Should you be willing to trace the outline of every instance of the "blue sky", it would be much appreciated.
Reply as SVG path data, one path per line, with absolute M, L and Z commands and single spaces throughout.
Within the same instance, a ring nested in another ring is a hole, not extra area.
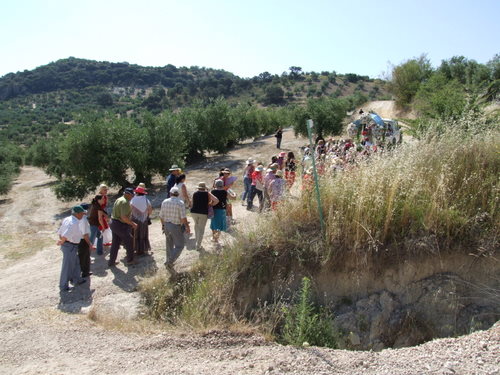
M 500 51 L 500 0 L 402 0 L 398 1 L 382 0 L 311 0 L 307 1 L 257 0 L 248 1 L 228 0 L 145 0 L 139 1 L 119 0 L 2 0 L 0 4 L 0 75 L 32 68 L 71 56 L 101 61 L 126 62 L 149 66 L 163 66 L 169 64 L 180 66 L 202 66 L 230 71 L 242 77 L 251 77 L 265 71 L 278 75 L 292 66 L 300 66 L 305 71 L 336 71 L 340 73 L 353 73 L 378 77 L 389 70 L 389 62 L 395 65 L 425 52 L 435 67 L 443 60 L 459 54 L 484 64 Z

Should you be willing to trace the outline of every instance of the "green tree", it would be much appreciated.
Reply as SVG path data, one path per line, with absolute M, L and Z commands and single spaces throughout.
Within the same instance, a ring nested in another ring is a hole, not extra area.
M 418 58 L 411 59 L 394 68 L 392 74 L 392 78 L 390 88 L 395 97 L 396 103 L 399 107 L 406 107 L 412 102 L 420 86 L 420 84 L 430 77 L 432 70 L 430 62 L 426 56 L 423 55 Z
M 443 73 L 439 72 L 432 75 L 430 79 L 421 85 L 415 97 L 415 104 L 417 109 L 422 116 L 429 118 L 440 119 L 444 119 L 448 117 L 459 117 L 464 111 L 467 105 L 467 100 L 464 86 L 454 79 L 449 81 Z
M 296 134 L 307 136 L 306 120 L 311 118 L 314 122 L 316 133 L 321 136 L 332 135 L 336 135 L 341 133 L 346 112 L 349 104 L 345 101 L 346 100 L 322 97 L 317 99 L 309 99 L 305 108 L 297 107 L 294 112 L 294 130 Z
M 284 91 L 280 86 L 276 85 L 270 85 L 265 88 L 265 94 L 264 103 L 269 105 L 270 104 L 274 104 L 279 105 L 284 103 Z

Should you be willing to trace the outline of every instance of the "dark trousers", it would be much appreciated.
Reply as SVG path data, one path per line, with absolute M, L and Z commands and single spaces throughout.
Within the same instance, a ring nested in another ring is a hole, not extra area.
M 281 145 L 282 137 L 278 137 L 276 138 L 277 140 L 277 148 L 279 149 Z
M 253 206 L 253 201 L 255 197 L 255 195 L 257 195 L 259 200 L 259 211 L 261 211 L 263 206 L 263 195 L 262 191 L 257 189 L 255 185 L 252 185 L 251 188 L 249 197 L 247 203 L 247 209 L 249 209 L 250 210 Z
M 112 243 L 110 251 L 110 256 L 108 264 L 113 265 L 116 261 L 118 253 L 119 247 L 123 244 L 126 250 L 127 258 L 127 262 L 131 262 L 134 258 L 133 247 L 133 238 L 131 234 L 131 227 L 127 224 L 123 223 L 118 220 L 112 220 L 110 227 L 112 234 Z
M 84 277 L 88 277 L 90 272 L 90 250 L 89 246 L 85 240 L 83 239 L 82 238 L 78 246 L 78 254 L 81 270 L 81 276 Z

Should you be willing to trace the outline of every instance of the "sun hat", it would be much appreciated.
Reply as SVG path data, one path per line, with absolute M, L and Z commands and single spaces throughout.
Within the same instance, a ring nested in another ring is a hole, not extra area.
M 250 158 L 246 160 L 246 165 L 248 165 L 252 164 L 256 162 L 254 159 Z
M 220 188 L 224 186 L 224 181 L 219 179 L 218 178 L 215 182 L 215 186 L 216 188 Z
M 280 152 L 279 155 L 279 157 L 285 157 L 286 156 L 286 152 Z
M 72 214 L 79 213 L 84 213 L 88 212 L 80 205 L 76 205 L 78 206 L 74 206 L 71 211 Z
M 255 170 L 260 172 L 264 170 L 264 169 L 263 165 L 258 165 Z
M 177 195 L 179 194 L 179 190 L 178 187 L 175 186 L 171 188 L 169 192 L 172 195 Z
M 277 170 L 279 167 L 280 166 L 276 163 L 274 163 L 270 165 L 270 169 Z
M 207 190 L 207 187 L 205 182 L 199 182 L 198 185 L 197 189 L 198 188 L 200 190 Z
M 138 184 L 138 188 L 139 187 L 146 189 L 146 187 L 145 183 L 142 183 L 142 182 Z
M 281 170 L 277 170 L 279 171 L 275 171 L 277 172 L 275 173 L 276 177 L 283 177 L 283 171 Z
M 266 173 L 273 172 L 274 172 L 274 170 L 270 168 L 269 167 L 266 171 Z
M 178 165 L 174 164 L 169 170 L 170 171 L 181 170 L 181 169 Z
M 106 184 L 102 184 L 99 186 L 99 190 L 104 189 L 108 189 L 108 186 Z
M 135 190 L 134 189 L 135 193 L 143 194 L 147 194 L 147 192 L 145 188 L 140 186 L 138 186 Z

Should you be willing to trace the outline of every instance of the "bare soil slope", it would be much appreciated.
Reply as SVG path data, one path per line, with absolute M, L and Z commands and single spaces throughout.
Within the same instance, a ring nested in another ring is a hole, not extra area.
M 55 245 L 57 229 L 61 219 L 69 214 L 69 208 L 76 202 L 62 203 L 56 199 L 50 189 L 53 180 L 37 168 L 25 167 L 10 194 L 0 200 L 0 327 L 2 342 L 0 349 L 0 373 L 5 374 L 221 374 L 354 374 L 499 374 L 500 328 L 498 324 L 489 330 L 454 339 L 436 340 L 418 347 L 375 352 L 353 352 L 315 348 L 284 347 L 251 335 L 214 331 L 203 334 L 176 331 L 137 321 L 139 307 L 138 282 L 141 277 L 162 268 L 165 247 L 158 220 L 152 223 L 151 236 L 154 254 L 134 267 L 127 268 L 121 263 L 114 269 L 108 269 L 104 257 L 93 257 L 91 281 L 70 293 L 59 295 L 57 287 L 61 260 L 60 249 Z M 188 169 L 188 188 L 192 192 L 199 181 L 210 182 L 219 166 L 230 166 L 241 181 L 240 172 L 245 160 L 250 157 L 265 161 L 275 152 L 274 137 L 268 137 L 238 147 L 226 156 L 210 158 L 208 162 Z M 246 211 L 240 204 L 235 204 L 235 218 L 239 221 L 236 230 L 243 230 L 242 223 L 249 222 L 258 214 Z M 196 251 L 184 250 L 177 268 L 187 267 L 199 257 Z M 282 145 L 295 151 L 304 141 L 293 137 L 292 131 L 287 130 Z M 156 209 L 165 195 L 160 178 L 151 196 Z M 207 230 L 206 249 L 216 251 L 210 243 Z M 97 323 L 89 317 L 100 316 Z M 232 233 L 224 238 L 230 242 Z M 193 247 L 191 239 L 187 249 Z M 241 193 L 241 185 L 235 190 Z

